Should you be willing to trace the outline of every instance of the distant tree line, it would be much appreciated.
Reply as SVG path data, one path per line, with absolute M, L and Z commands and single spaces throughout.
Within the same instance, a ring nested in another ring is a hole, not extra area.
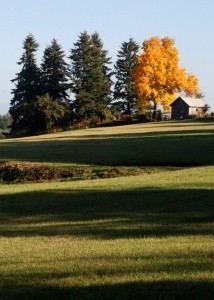
M 12 117 L 12 131 L 30 134 L 41 132 L 49 132 L 56 128 L 64 128 L 85 122 L 90 123 L 98 123 L 102 120 L 108 120 L 117 114 L 123 114 L 130 115 L 136 112 L 145 111 L 151 100 L 156 103 L 163 98 L 164 105 L 168 105 L 164 96 L 171 97 L 177 92 L 183 89 L 188 93 L 198 93 L 197 80 L 194 76 L 190 77 L 178 67 L 178 53 L 174 46 L 174 41 L 169 38 L 162 39 L 157 38 L 145 41 L 142 48 L 143 52 L 138 54 L 139 46 L 131 37 L 128 42 L 122 43 L 118 52 L 116 62 L 113 68 L 111 59 L 108 55 L 108 51 L 103 48 L 102 40 L 97 32 L 90 35 L 85 31 L 79 35 L 67 58 L 60 44 L 55 39 L 45 48 L 40 66 L 38 66 L 36 55 L 39 45 L 32 34 L 27 35 L 23 43 L 23 53 L 18 63 L 21 69 L 13 80 L 14 86 L 9 112 Z M 178 74 L 180 81 L 174 80 Z M 188 80 L 191 81 L 191 89 L 188 85 Z
M 5 129 L 9 129 L 9 128 L 12 123 L 12 119 L 9 113 L 8 113 L 4 115 L 1 115 L 0 113 L 0 129 L 5 130 Z

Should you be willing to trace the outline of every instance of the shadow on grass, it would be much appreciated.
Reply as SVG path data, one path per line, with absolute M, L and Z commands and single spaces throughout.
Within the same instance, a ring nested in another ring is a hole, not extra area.
M 80 164 L 114 166 L 122 166 L 163 165 L 180 165 L 184 166 L 205 165 L 212 165 L 214 161 L 213 152 L 214 145 L 213 130 L 206 131 L 203 130 L 181 131 L 169 132 L 171 131 L 134 134 L 111 135 L 107 136 L 94 136 L 82 138 L 78 137 L 73 140 L 52 140 L 21 142 L 0 143 L 1 161 L 13 160 L 36 161 L 55 163 L 69 163 Z
M 136 189 L 124 191 L 101 191 L 95 190 L 85 191 L 59 190 L 40 192 L 31 192 L 18 194 L 6 195 L 0 197 L 0 216 L 1 220 L 0 235 L 9 237 L 20 236 L 47 236 L 66 235 L 96 237 L 106 239 L 132 237 L 143 237 L 154 236 L 156 237 L 199 234 L 204 235 L 214 233 L 211 224 L 213 220 L 214 202 L 212 201 L 213 191 L 204 189 L 178 190 L 157 190 L 156 189 Z
M 129 300 L 144 299 L 189 299 L 207 299 L 213 299 L 214 288 L 212 282 L 202 281 L 173 281 L 165 280 L 167 281 L 147 282 L 136 282 L 108 284 L 88 286 L 84 287 L 80 286 L 72 287 L 59 287 L 51 285 L 45 285 L 37 287 L 27 288 L 20 288 L 11 290 L 6 292 L 2 292 L 0 299 L 54 299 L 92 299 L 107 299 Z

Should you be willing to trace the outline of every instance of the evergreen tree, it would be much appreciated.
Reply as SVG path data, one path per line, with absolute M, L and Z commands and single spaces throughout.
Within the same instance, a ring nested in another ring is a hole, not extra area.
M 74 45 L 74 49 L 71 49 L 71 53 L 69 57 L 71 61 L 71 68 L 72 90 L 75 96 L 75 98 L 72 104 L 76 119 L 80 120 L 87 119 L 91 119 L 92 116 L 98 116 L 102 118 L 105 118 L 108 111 L 108 104 L 110 103 L 111 87 L 111 73 L 109 68 L 110 60 L 107 56 L 107 51 L 103 50 L 103 45 L 97 33 L 90 36 L 86 31 L 80 34 L 78 41 Z
M 10 107 L 9 112 L 13 119 L 12 130 L 25 130 L 30 131 L 33 124 L 33 113 L 32 106 L 37 96 L 41 94 L 40 85 L 40 71 L 36 64 L 35 52 L 36 52 L 39 46 L 32 34 L 29 34 L 23 42 L 23 46 L 24 52 L 18 63 L 22 68 L 20 72 L 16 74 L 17 76 L 15 79 L 11 80 L 15 85 L 15 87 L 12 91 L 13 97 L 10 103 Z
M 110 105 L 111 97 L 111 87 L 113 83 L 110 77 L 114 74 L 113 73 L 110 67 L 111 63 L 111 58 L 106 55 L 108 55 L 108 51 L 103 49 L 103 44 L 97 32 L 95 32 L 95 33 L 91 35 L 92 41 L 94 45 L 94 77 L 98 81 L 94 81 L 94 86 L 95 90 L 94 92 L 94 96 L 96 100 L 97 112 L 98 116 L 105 117 L 105 112 L 109 111 L 107 110 L 109 103 Z
M 56 100 L 60 103 L 69 103 L 68 90 L 69 87 L 68 82 L 68 66 L 64 59 L 65 55 L 61 47 L 58 43 L 56 39 L 53 39 L 50 45 L 45 49 L 43 59 L 41 66 L 42 76 L 42 94 L 48 94 L 54 100 Z
M 116 81 L 114 91 L 114 98 L 120 100 L 116 103 L 120 105 L 122 111 L 127 114 L 132 114 L 137 107 L 136 102 L 136 96 L 133 81 L 131 76 L 131 72 L 137 62 L 137 54 L 139 47 L 137 43 L 131 38 L 130 38 L 128 42 L 123 42 L 117 56 L 117 60 L 115 66 L 115 71 Z

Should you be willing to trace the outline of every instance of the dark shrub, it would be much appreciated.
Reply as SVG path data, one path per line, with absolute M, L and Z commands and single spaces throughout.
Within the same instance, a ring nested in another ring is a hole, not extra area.
M 26 182 L 37 182 L 49 180 L 53 180 L 57 179 L 61 177 L 60 170 L 51 166 L 42 163 L 24 162 L 7 162 L 0 165 L 0 178 L 1 178 L 3 182 L 7 183 Z

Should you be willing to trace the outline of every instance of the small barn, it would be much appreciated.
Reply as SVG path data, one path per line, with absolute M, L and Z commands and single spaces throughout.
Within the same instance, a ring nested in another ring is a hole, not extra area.
M 198 116 L 202 116 L 204 113 L 204 109 L 205 105 L 202 99 L 189 97 L 182 97 L 180 96 L 172 102 L 170 106 L 171 106 L 171 119 L 183 119 L 188 118 L 188 117 L 193 115 Z

